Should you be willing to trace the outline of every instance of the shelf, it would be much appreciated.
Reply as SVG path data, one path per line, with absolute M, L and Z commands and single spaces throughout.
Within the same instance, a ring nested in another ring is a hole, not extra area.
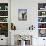
M 46 15 L 42 16 L 37 16 L 40 17 L 46 17 Z
M 37 28 L 40 29 L 46 29 L 46 28 Z
M 40 23 L 46 23 L 46 22 L 37 22 Z
M 0 22 L 1 23 L 9 23 L 7 22 Z
M 37 10 L 40 11 L 46 11 L 46 10 Z
M 5 37 L 8 37 L 8 22 L 9 24 L 8 19 L 8 3 L 0 3 L 0 28 L 1 32 L 0 30 L 0 35 L 5 35 Z
M 38 3 L 38 36 L 41 37 L 46 37 L 46 33 L 45 35 L 46 31 L 46 3 Z
M 0 16 L 1 17 L 9 17 L 7 16 Z
M 1 11 L 9 11 L 7 10 L 0 10 Z

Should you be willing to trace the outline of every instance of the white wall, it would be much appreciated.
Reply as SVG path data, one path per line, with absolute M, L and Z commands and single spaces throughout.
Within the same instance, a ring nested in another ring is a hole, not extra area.
M 38 18 L 37 17 L 38 16 L 38 3 L 46 3 L 46 0 L 11 0 L 11 22 L 13 22 L 15 26 L 16 25 L 16 29 L 18 29 L 16 31 L 18 30 L 19 33 L 19 30 L 25 30 L 28 29 L 29 26 L 31 26 L 32 24 L 35 26 L 35 32 L 37 33 L 34 36 L 38 36 L 38 30 L 37 30 L 37 27 L 38 27 L 38 20 L 37 20 Z M 27 9 L 27 21 L 18 21 L 18 9 Z M 41 40 L 42 38 L 38 38 L 37 40 L 35 38 L 33 38 L 33 46 L 41 46 L 40 44 L 42 43 L 43 44 L 43 40 Z M 38 43 L 40 43 L 38 44 Z M 34 34 L 34 33 L 33 33 Z M 36 38 L 37 38 L 37 37 Z M 43 45 L 42 46 L 43 46 Z
M 37 2 L 36 1 L 26 0 L 12 0 L 11 3 L 11 12 L 12 18 L 11 16 L 12 23 L 13 21 L 16 26 L 17 30 L 25 30 L 29 28 L 29 26 L 33 25 L 31 24 L 35 25 L 35 28 L 37 24 L 34 23 L 37 23 Z M 27 9 L 27 21 L 19 21 L 18 18 L 18 9 Z
M 41 3 L 39 2 L 44 3 L 46 2 L 46 0 L 11 0 L 11 22 L 13 22 L 16 27 L 17 30 L 25 30 L 29 29 L 29 26 L 34 25 L 36 30 L 38 26 L 38 24 L 37 26 L 38 20 L 37 21 L 38 9 L 38 3 Z M 27 9 L 27 21 L 19 21 L 18 18 L 18 9 Z

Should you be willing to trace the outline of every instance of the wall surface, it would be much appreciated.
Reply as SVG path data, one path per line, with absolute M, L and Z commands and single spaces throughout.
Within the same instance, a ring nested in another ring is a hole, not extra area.
M 38 35 L 38 29 L 37 31 L 38 23 L 38 17 L 37 19 L 38 15 L 38 3 L 46 3 L 46 0 L 11 0 L 11 22 L 15 24 L 13 25 L 15 25 L 17 30 L 15 31 L 21 32 L 19 31 L 20 29 L 22 33 L 22 29 L 24 31 L 28 30 L 29 32 L 28 28 L 29 30 L 29 26 L 34 25 L 35 26 L 35 30 L 36 34 L 35 33 L 33 40 L 32 38 L 33 44 L 33 46 L 44 46 L 43 38 L 39 38 Z M 18 9 L 27 9 L 27 21 L 19 21 L 18 18 Z M 25 33 L 26 33 L 26 32 L 25 31 Z M 33 34 L 34 34 L 34 33 L 33 32 Z M 35 37 L 36 36 L 38 37 Z
M 11 12 L 12 18 L 11 16 L 12 23 L 13 21 L 16 26 L 16 29 L 19 30 L 28 30 L 29 28 L 29 26 L 34 25 L 36 28 L 37 23 L 36 25 L 37 21 L 37 12 L 36 14 L 37 10 L 37 2 L 36 1 L 24 0 L 15 0 L 11 1 Z M 19 21 L 18 18 L 18 9 L 27 9 L 27 21 Z M 34 5 L 33 6 L 33 4 L 34 4 Z
M 12 15 L 11 19 L 12 21 L 10 22 L 12 22 L 16 25 L 16 29 L 19 30 L 28 30 L 29 28 L 29 26 L 34 25 L 36 30 L 38 26 L 38 24 L 37 26 L 38 20 L 37 21 L 38 9 L 38 3 L 42 2 L 41 3 L 43 2 L 44 4 L 46 0 L 45 1 L 43 0 L 44 1 L 40 0 L 39 1 L 37 0 L 11 0 L 11 17 Z M 18 9 L 27 9 L 27 21 L 19 21 L 18 18 L 19 14 L 18 16 Z

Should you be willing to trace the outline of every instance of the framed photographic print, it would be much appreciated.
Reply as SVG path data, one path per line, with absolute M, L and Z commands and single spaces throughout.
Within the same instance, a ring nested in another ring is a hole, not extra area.
M 27 9 L 18 9 L 18 20 L 21 21 L 26 21 L 27 19 Z

